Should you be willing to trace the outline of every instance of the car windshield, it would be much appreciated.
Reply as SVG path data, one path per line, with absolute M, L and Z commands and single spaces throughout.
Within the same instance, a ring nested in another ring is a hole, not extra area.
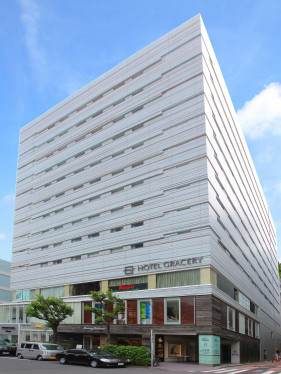
M 63 350 L 63 347 L 59 345 L 55 344 L 42 344 L 42 349 L 45 350 Z

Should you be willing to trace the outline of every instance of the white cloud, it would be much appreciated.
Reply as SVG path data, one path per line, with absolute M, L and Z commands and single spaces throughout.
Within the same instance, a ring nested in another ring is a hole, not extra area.
M 0 233 L 0 240 L 4 240 L 6 237 L 7 236 L 3 233 Z
M 7 194 L 7 195 L 3 197 L 2 201 L 5 202 L 13 202 L 15 198 L 15 195 L 13 194 Z
M 237 114 L 241 125 L 246 136 L 248 136 L 253 139 L 262 137 L 266 133 L 271 133 L 275 135 L 281 135 L 281 83 L 277 82 L 273 82 L 267 86 L 251 100 L 246 102 L 242 109 L 238 110 Z
M 38 1 L 32 0 L 20 0 L 21 12 L 21 19 L 24 27 L 25 33 L 24 32 L 25 42 L 26 46 L 32 62 L 36 70 L 40 72 L 46 69 L 46 63 L 45 52 L 44 47 L 40 46 L 39 39 L 39 34 L 40 10 Z

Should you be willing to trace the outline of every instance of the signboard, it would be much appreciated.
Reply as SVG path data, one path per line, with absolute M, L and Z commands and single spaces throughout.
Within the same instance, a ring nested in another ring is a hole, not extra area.
M 141 302 L 140 305 L 140 318 L 142 319 L 146 319 L 151 318 L 151 306 L 150 302 Z
M 148 271 L 159 270 L 163 271 L 164 270 L 170 270 L 174 268 L 179 268 L 192 266 L 199 265 L 202 263 L 203 257 L 193 257 L 191 258 L 186 258 L 169 261 L 152 263 L 144 264 L 133 266 L 125 266 L 124 271 L 125 275 L 131 275 L 137 273 L 147 272 Z
M 147 283 L 141 283 L 137 284 L 124 285 L 112 286 L 108 287 L 114 292 L 132 291 L 138 290 L 142 290 L 147 289 L 148 285 Z
M 199 364 L 220 364 L 220 337 L 212 335 L 200 335 L 199 338 Z

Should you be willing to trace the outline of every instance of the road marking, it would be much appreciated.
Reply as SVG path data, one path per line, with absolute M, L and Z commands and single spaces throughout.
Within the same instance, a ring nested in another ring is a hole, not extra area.
M 235 372 L 237 369 L 238 368 L 232 369 L 220 368 L 222 369 L 215 369 L 207 371 L 202 371 L 206 373 L 212 372 L 215 373 L 223 373 L 230 372 L 228 373 Z

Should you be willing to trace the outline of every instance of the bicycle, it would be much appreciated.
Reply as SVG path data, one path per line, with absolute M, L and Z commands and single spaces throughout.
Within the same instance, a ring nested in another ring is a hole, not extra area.
M 159 357 L 155 355 L 153 358 L 153 367 L 157 367 L 159 364 Z

